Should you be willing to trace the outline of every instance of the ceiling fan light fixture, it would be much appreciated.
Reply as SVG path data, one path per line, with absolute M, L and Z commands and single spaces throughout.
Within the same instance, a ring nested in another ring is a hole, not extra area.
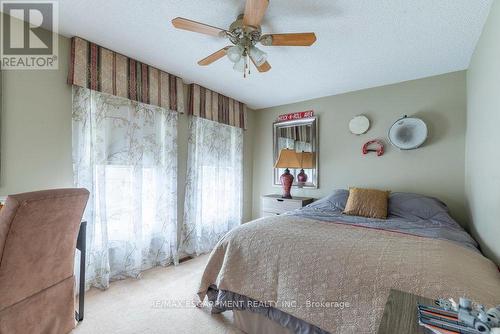
M 267 54 L 263 51 L 254 46 L 253 45 L 250 49 L 249 54 L 256 66 L 260 66 L 264 64 L 266 62 L 267 58 Z
M 233 69 L 234 70 L 238 72 L 244 73 L 245 69 L 245 61 L 244 57 L 240 57 L 240 60 L 234 64 Z
M 240 14 L 227 30 L 185 18 L 177 17 L 172 20 L 172 23 L 175 28 L 221 38 L 228 39 L 231 45 L 226 46 L 221 49 L 198 61 L 199 66 L 207 66 L 222 58 L 226 55 L 233 64 L 233 69 L 243 73 L 243 77 L 248 77 L 253 64 L 260 73 L 267 72 L 272 68 L 267 59 L 267 54 L 254 46 L 258 44 L 266 46 L 310 46 L 316 42 L 316 36 L 314 32 L 296 33 L 262 33 L 261 24 L 269 4 L 269 0 L 245 0 L 245 6 L 244 13 Z
M 241 46 L 235 45 L 236 46 L 231 46 L 227 51 L 227 56 L 230 61 L 236 64 L 237 63 L 242 59 L 243 49 Z

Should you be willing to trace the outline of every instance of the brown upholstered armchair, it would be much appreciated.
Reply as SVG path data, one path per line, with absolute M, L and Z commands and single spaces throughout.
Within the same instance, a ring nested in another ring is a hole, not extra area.
M 49 334 L 69 333 L 75 326 L 75 303 L 74 256 L 80 222 L 90 193 L 85 189 L 56 189 L 8 196 L 5 205 L 0 211 L 0 334 L 18 334 L 31 333 Z

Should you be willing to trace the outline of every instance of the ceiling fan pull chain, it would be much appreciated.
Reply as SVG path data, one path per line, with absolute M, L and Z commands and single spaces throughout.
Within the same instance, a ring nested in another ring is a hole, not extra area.
M 251 72 L 250 61 L 250 57 L 251 56 L 247 55 L 247 62 L 248 76 L 252 73 L 249 72 Z
M 248 78 L 246 77 L 250 74 L 249 71 L 248 54 L 246 54 L 244 60 L 245 58 L 244 71 L 244 78 Z

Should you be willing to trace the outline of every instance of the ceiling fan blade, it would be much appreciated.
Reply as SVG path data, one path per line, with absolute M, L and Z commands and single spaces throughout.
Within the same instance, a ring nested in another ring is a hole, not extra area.
M 199 65 L 201 66 L 205 66 L 209 65 L 218 60 L 226 55 L 227 50 L 229 47 L 230 46 L 226 46 L 226 47 L 219 50 L 215 52 L 203 59 L 198 62 Z
M 172 20 L 172 23 L 175 28 L 186 30 L 199 33 L 220 37 L 225 31 L 225 30 L 205 24 L 184 18 L 178 17 Z
M 259 27 L 269 4 L 269 0 L 247 0 L 246 2 L 243 20 L 243 24 L 256 27 Z
M 266 46 L 309 46 L 313 44 L 316 40 L 315 33 L 298 33 L 276 34 L 269 34 L 261 36 L 261 43 Z
M 254 58 L 250 57 L 251 60 L 256 67 L 259 72 L 266 72 L 270 70 L 271 68 L 271 66 L 267 61 L 262 64 L 263 65 L 257 66 L 257 65 L 253 59 Z

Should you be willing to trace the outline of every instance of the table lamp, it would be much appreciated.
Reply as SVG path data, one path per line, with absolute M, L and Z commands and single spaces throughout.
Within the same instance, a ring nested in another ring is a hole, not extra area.
M 290 172 L 289 168 L 300 168 L 300 163 L 297 152 L 295 150 L 287 149 L 282 149 L 279 154 L 278 160 L 276 162 L 274 166 L 276 168 L 285 168 L 285 172 L 280 176 L 280 180 L 283 187 L 283 191 L 282 198 L 292 198 L 290 191 L 293 183 L 294 177 Z

